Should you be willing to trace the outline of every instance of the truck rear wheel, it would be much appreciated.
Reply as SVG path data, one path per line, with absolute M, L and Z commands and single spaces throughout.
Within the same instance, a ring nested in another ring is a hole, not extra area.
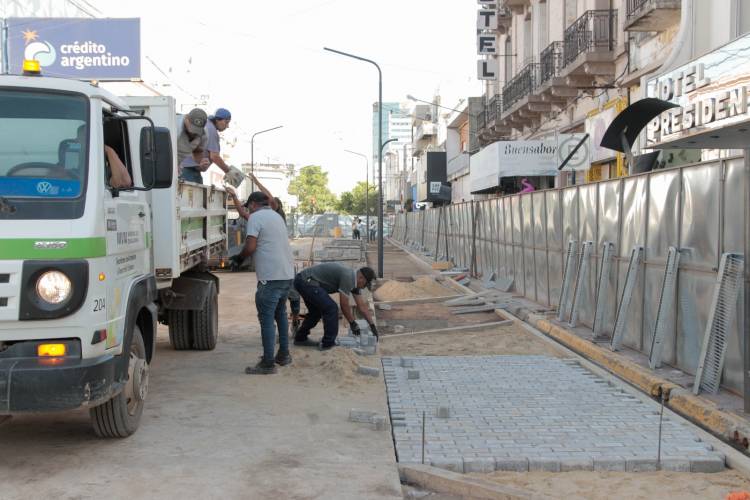
M 184 310 L 178 310 L 168 309 L 168 321 L 169 337 L 170 343 L 175 350 L 188 350 L 192 348 L 193 344 L 193 334 L 191 330 L 191 321 L 192 311 Z
M 208 284 L 208 291 L 204 307 L 200 310 L 192 311 L 194 331 L 194 348 L 197 350 L 213 350 L 216 345 L 218 337 L 218 294 L 215 282 L 211 281 Z
M 149 370 L 144 342 L 140 328 L 135 326 L 129 351 L 128 380 L 124 389 L 116 396 L 103 404 L 90 409 L 90 416 L 96 435 L 103 438 L 123 438 L 132 435 L 138 428 L 148 390 Z

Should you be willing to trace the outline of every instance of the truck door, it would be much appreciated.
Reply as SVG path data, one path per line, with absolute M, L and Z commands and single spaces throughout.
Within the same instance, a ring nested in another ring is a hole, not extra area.
M 107 156 L 103 150 L 97 153 L 104 156 L 106 190 L 105 194 L 104 205 L 107 234 L 107 250 L 110 274 L 107 278 L 107 316 L 110 326 L 107 339 L 107 348 L 119 346 L 124 338 L 124 321 L 127 304 L 127 295 L 131 283 L 137 278 L 149 272 L 151 266 L 149 249 L 151 240 L 151 216 L 146 192 L 123 189 L 113 189 L 112 184 L 112 170 L 118 166 L 107 160 Z M 135 186 L 143 186 L 138 161 L 139 130 L 142 124 L 122 120 L 105 111 L 103 118 L 103 132 L 104 145 L 112 149 L 127 170 Z

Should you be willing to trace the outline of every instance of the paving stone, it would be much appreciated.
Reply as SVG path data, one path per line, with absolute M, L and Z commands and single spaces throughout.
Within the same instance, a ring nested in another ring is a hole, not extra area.
M 560 472 L 581 471 L 592 471 L 594 467 L 594 462 L 593 458 L 562 458 L 560 462 Z
M 357 372 L 360 374 L 369 376 L 378 377 L 380 374 L 380 370 L 379 368 L 371 367 L 361 365 L 357 365 Z
M 464 457 L 464 472 L 468 473 L 472 472 L 483 473 L 493 472 L 495 469 L 495 462 L 494 458 L 468 458 Z
M 349 415 L 349 421 L 353 422 L 364 423 L 371 423 L 373 418 L 377 412 L 373 411 L 365 410 L 351 409 Z
M 530 458 L 528 462 L 529 472 L 560 472 L 561 468 L 560 460 L 551 459 L 547 458 Z
M 434 467 L 440 468 L 451 471 L 460 473 L 464 473 L 464 462 L 462 458 L 454 458 L 443 457 L 439 458 L 435 458 L 431 460 L 431 465 Z
M 627 459 L 626 464 L 626 472 L 650 472 L 658 470 L 658 465 L 656 459 L 632 458 L 634 459 Z
M 529 461 L 526 459 L 509 458 L 505 458 L 495 457 L 495 469 L 499 471 L 520 472 L 529 472 Z
M 725 459 L 722 457 L 703 457 L 699 458 L 690 458 L 690 472 L 700 472 L 707 473 L 720 472 L 725 469 Z
M 626 460 L 623 458 L 595 458 L 593 466 L 595 471 L 616 472 L 626 472 Z
M 689 458 L 685 457 L 686 458 L 670 458 L 662 459 L 661 463 L 661 467 L 663 470 L 675 472 L 691 472 L 691 464 Z

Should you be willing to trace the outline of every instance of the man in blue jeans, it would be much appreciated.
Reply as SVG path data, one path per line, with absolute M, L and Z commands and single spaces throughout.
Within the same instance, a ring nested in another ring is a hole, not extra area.
M 338 263 L 323 263 L 303 270 L 295 276 L 294 286 L 304 301 L 308 310 L 306 317 L 295 334 L 294 344 L 298 346 L 318 346 L 320 350 L 328 350 L 335 346 L 338 333 L 338 307 L 329 295 L 338 292 L 342 313 L 349 323 L 354 335 L 359 335 L 359 328 L 352 314 L 349 296 L 353 296 L 357 309 L 368 322 L 372 332 L 376 337 L 378 333 L 366 302 L 360 291 L 367 286 L 369 290 L 377 275 L 371 268 L 365 267 L 355 270 Z M 319 343 L 309 340 L 310 331 L 322 319 L 323 321 L 324 335 Z
M 286 311 L 286 302 L 294 275 L 293 258 L 291 248 L 289 244 L 286 226 L 281 216 L 270 208 L 268 196 L 261 192 L 253 192 L 248 199 L 250 214 L 247 225 L 247 238 L 243 250 L 233 258 L 240 261 L 252 254 L 254 258 L 258 283 L 255 300 L 260 325 L 263 348 L 263 358 L 254 366 L 248 366 L 245 371 L 248 374 L 270 374 L 276 372 L 276 364 L 286 365 L 292 362 L 289 350 L 288 323 Z M 279 349 L 274 358 L 275 339 L 277 330 L 279 339 Z

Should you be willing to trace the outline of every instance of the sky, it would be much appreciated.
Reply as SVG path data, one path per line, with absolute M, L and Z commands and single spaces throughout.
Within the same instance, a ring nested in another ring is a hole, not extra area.
M 372 59 L 382 65 L 384 101 L 406 101 L 407 94 L 429 101 L 439 91 L 443 104 L 452 108 L 463 98 L 481 95 L 482 85 L 476 78 L 475 31 L 477 2 L 462 0 L 230 0 L 211 2 L 192 0 L 169 2 L 150 0 L 88 0 L 106 17 L 141 17 L 143 79 L 165 93 L 179 95 L 187 107 L 209 95 L 207 108 L 226 107 L 234 117 L 226 137 L 236 144 L 230 152 L 230 164 L 250 163 L 250 136 L 257 131 L 281 125 L 282 129 L 255 137 L 255 161 L 321 165 L 329 174 L 329 185 L 336 194 L 349 190 L 365 177 L 364 159 L 343 152 L 346 148 L 372 157 L 372 104 L 377 101 L 377 72 L 374 66 L 322 50 L 326 46 Z

